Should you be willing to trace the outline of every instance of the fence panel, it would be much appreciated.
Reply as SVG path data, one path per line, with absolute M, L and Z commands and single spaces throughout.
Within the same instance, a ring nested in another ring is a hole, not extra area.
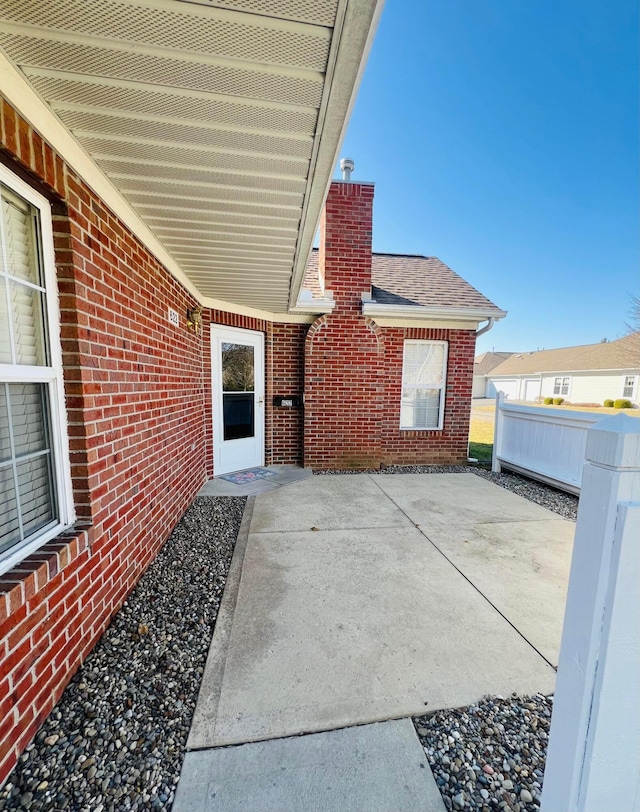
M 576 494 L 580 491 L 586 445 L 587 433 L 590 428 L 608 416 L 562 409 L 530 407 L 505 403 L 503 392 L 498 394 L 496 401 L 496 411 L 492 469 L 497 472 L 507 468 Z

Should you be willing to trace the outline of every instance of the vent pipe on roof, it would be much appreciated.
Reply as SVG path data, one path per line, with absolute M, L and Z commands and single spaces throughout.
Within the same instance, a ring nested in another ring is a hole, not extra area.
M 354 161 L 349 158 L 343 158 L 340 162 L 340 169 L 342 173 L 342 179 L 347 182 L 351 180 L 351 173 L 354 169 Z

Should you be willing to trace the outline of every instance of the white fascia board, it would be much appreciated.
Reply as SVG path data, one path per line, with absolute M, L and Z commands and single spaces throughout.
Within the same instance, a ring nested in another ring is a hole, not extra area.
M 316 317 L 310 314 L 302 313 L 297 314 L 288 312 L 284 313 L 277 313 L 248 306 L 240 305 L 209 297 L 201 297 L 200 302 L 202 307 L 220 311 L 249 317 L 275 323 L 312 323 Z
M 146 247 L 199 302 L 203 296 L 176 262 L 96 164 L 40 97 L 24 76 L 4 55 L 0 52 L 0 86 L 6 99 L 17 111 L 42 137 L 114 213 Z
M 466 330 L 476 332 L 480 324 L 479 320 L 451 320 L 440 318 L 408 318 L 392 317 L 394 318 L 375 316 L 377 317 L 371 317 L 379 327 L 400 327 L 441 329 L 456 330 Z
M 429 319 L 439 318 L 449 320 L 459 319 L 479 322 L 492 318 L 498 321 L 507 315 L 506 311 L 477 308 L 458 308 L 452 307 L 388 305 L 371 302 L 364 302 L 362 306 L 362 313 L 373 318 L 377 316 L 386 317 Z
M 297 307 L 290 308 L 290 313 L 295 314 L 315 314 L 317 315 L 331 313 L 335 307 L 335 301 L 328 299 L 317 299 L 310 303 L 298 303 Z

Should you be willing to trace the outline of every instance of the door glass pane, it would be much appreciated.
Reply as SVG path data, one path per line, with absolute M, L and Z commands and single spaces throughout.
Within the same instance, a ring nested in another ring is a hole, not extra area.
M 254 350 L 252 346 L 222 342 L 222 383 L 224 392 L 254 392 Z
M 228 393 L 224 392 L 223 399 L 224 441 L 245 438 L 254 436 L 254 393 Z
M 221 347 L 222 361 L 222 372 L 224 440 L 230 440 L 253 437 L 255 432 L 254 425 L 254 346 L 224 342 Z

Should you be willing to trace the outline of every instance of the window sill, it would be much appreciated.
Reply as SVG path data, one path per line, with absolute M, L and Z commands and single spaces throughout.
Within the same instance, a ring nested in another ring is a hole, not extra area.
M 60 533 L 25 558 L 12 569 L 0 576 L 0 624 L 17 611 L 60 572 L 76 559 L 86 550 L 90 548 L 89 525 L 76 525 Z
M 414 432 L 418 433 L 431 432 L 443 432 L 443 427 L 424 428 L 418 427 L 414 428 L 404 427 L 401 426 L 399 430 L 402 432 Z

